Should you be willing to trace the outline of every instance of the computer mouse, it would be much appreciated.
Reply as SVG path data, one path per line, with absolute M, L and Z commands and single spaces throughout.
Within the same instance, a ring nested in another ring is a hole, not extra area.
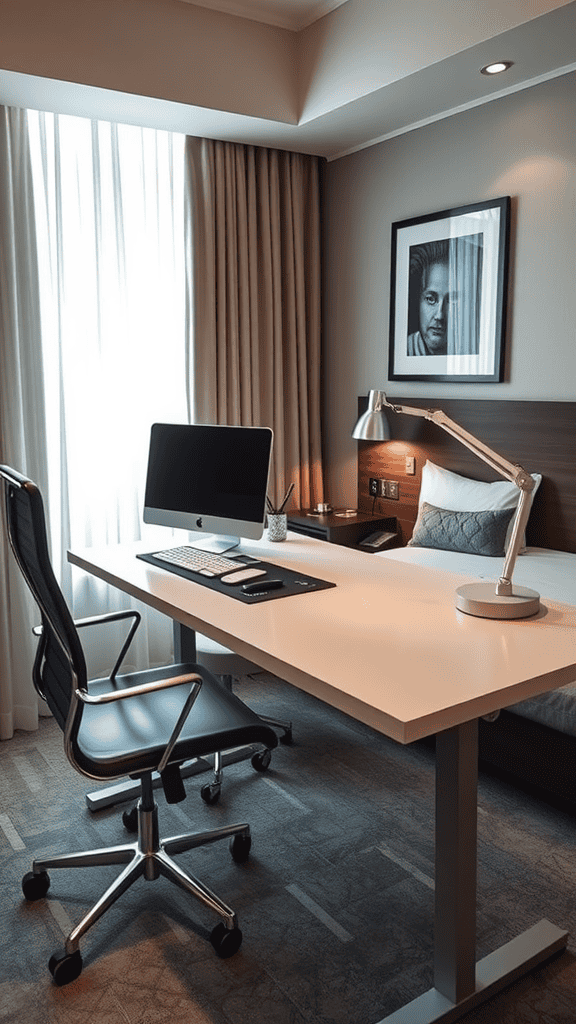
M 249 594 L 262 593 L 281 588 L 284 586 L 284 582 L 279 579 L 267 579 L 245 584 L 241 587 L 242 592 Z

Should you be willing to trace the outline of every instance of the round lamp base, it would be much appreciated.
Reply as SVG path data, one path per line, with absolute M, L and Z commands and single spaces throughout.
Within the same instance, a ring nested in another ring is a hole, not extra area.
M 493 582 L 464 584 L 456 589 L 456 607 L 467 614 L 485 618 L 502 619 L 517 619 L 529 617 L 537 614 L 540 608 L 540 598 L 538 593 L 530 589 L 513 584 L 513 594 L 509 596 L 500 596 L 495 593 L 497 583 Z

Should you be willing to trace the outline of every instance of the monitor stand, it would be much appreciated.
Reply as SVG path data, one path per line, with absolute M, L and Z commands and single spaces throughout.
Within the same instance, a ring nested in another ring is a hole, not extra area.
M 198 535 L 193 534 L 189 544 L 193 547 L 209 552 L 220 554 L 224 553 L 238 546 L 240 542 L 240 538 L 232 535 L 228 536 L 215 534 L 201 537 L 197 539 Z

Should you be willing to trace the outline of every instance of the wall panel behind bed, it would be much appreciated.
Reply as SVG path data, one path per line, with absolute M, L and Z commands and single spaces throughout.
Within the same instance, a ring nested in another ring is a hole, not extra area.
M 387 398 L 395 403 L 442 410 L 463 427 L 511 461 L 520 463 L 529 472 L 542 473 L 543 479 L 535 499 L 527 531 L 528 544 L 576 553 L 576 402 L 492 401 L 407 398 L 389 394 Z M 358 442 L 358 509 L 397 516 L 404 544 L 410 539 L 415 520 L 422 467 L 427 458 L 439 465 L 468 477 L 489 481 L 501 478 L 463 446 L 435 425 L 423 419 L 394 413 L 390 410 L 388 416 L 394 441 L 386 443 Z M 370 476 L 399 481 L 399 500 L 373 499 L 369 496 L 368 483 Z M 417 475 L 408 477 L 405 473 L 405 455 L 415 455 Z M 359 412 L 366 410 L 367 397 L 360 397 Z

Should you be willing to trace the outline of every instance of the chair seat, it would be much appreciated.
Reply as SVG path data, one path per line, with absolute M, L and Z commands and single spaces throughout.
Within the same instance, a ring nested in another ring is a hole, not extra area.
M 190 689 L 189 683 L 174 688 L 99 706 L 85 705 L 77 740 L 78 764 L 95 778 L 115 778 L 121 775 L 134 775 L 155 767 L 167 743 Z M 278 743 L 276 733 L 232 693 L 226 689 L 202 665 L 186 663 L 170 666 L 170 676 L 196 672 L 203 678 L 202 687 L 174 750 L 173 762 L 212 753 L 216 749 L 227 749 L 257 743 L 273 749 Z M 121 688 L 167 677 L 166 667 L 116 676 L 114 687 Z M 101 693 L 110 689 L 110 679 L 90 681 L 89 693 Z

